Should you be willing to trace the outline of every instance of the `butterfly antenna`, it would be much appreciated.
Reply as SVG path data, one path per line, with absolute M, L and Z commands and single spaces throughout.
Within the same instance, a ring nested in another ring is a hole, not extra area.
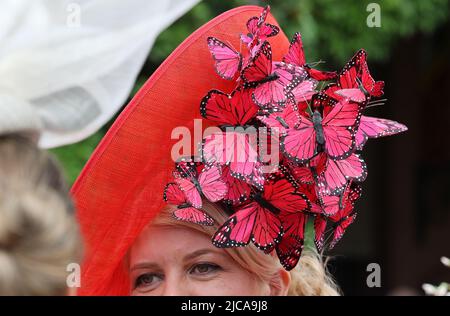
M 314 67 L 320 64 L 325 63 L 325 61 L 321 60 L 318 61 L 309 63 L 308 64 L 310 67 Z

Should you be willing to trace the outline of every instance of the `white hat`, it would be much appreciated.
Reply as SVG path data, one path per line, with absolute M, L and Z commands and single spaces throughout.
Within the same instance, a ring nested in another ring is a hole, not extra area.
M 137 76 L 157 35 L 177 18 L 193 6 L 199 0 L 107 0 L 68 0 L 54 1 L 36 0 L 31 2 L 26 0 L 4 0 L 0 12 L 0 133 L 23 131 L 34 131 L 34 135 L 39 135 L 39 145 L 46 148 L 59 146 L 79 141 L 94 133 L 116 113 L 127 99 Z

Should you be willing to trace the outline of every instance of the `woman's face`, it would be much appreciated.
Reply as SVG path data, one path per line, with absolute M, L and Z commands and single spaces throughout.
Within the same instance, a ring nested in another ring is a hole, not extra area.
M 245 295 L 252 296 L 273 294 L 269 285 L 256 278 L 255 275 L 243 269 L 227 252 L 212 245 L 210 238 L 200 232 L 184 227 L 156 227 L 148 226 L 141 234 L 133 246 L 130 253 L 130 263 L 131 295 L 171 295 L 182 296 Z

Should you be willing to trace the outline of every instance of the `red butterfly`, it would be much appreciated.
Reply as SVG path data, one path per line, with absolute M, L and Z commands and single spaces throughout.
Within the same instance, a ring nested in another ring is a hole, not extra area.
M 248 199 L 251 193 L 251 186 L 247 183 L 231 175 L 229 166 L 224 166 L 222 172 L 222 176 L 223 180 L 227 185 L 229 189 L 225 197 L 224 198 L 224 202 L 231 205 L 236 205 L 241 203 Z
M 250 50 L 251 50 L 261 42 L 265 41 L 269 37 L 275 36 L 279 33 L 279 29 L 277 26 L 267 23 L 265 23 L 267 16 L 270 11 L 270 6 L 266 6 L 261 13 L 260 17 L 253 17 L 248 20 L 246 25 L 247 25 L 248 34 L 244 35 L 244 34 L 241 35 L 241 39 L 243 43 L 247 44 Z
M 304 244 L 304 235 L 306 222 L 308 217 L 306 213 L 302 212 L 289 213 L 281 212 L 280 217 L 283 227 L 284 233 L 280 243 L 275 246 L 276 252 L 282 266 L 288 271 L 293 269 L 297 264 L 301 256 Z
M 361 150 L 369 138 L 375 138 L 392 135 L 406 131 L 408 128 L 404 125 L 395 121 L 379 118 L 366 116 L 362 116 L 360 122 L 355 138 L 356 142 L 356 149 Z
M 315 243 L 320 252 L 323 248 L 325 231 L 327 224 L 327 220 L 331 221 L 333 228 L 333 238 L 328 249 L 332 249 L 342 237 L 347 229 L 354 221 L 356 217 L 356 211 L 354 211 L 354 206 L 356 201 L 361 195 L 361 187 L 353 184 L 349 183 L 341 198 L 339 210 L 333 215 L 328 217 L 321 215 L 317 215 L 314 222 L 315 230 Z
M 206 166 L 204 170 L 198 175 L 197 169 L 192 167 L 194 163 L 179 162 L 181 163 L 177 163 L 177 171 L 174 172 L 175 182 L 184 193 L 188 202 L 194 207 L 198 209 L 202 208 L 202 200 L 201 195 L 203 194 L 210 202 L 216 202 L 223 199 L 228 190 L 227 186 L 221 177 L 221 170 L 216 165 Z
M 283 234 L 282 223 L 278 216 L 282 212 L 294 213 L 308 210 L 310 206 L 305 196 L 296 192 L 295 187 L 286 179 L 282 178 L 268 183 L 264 186 L 264 193 L 254 193 L 252 201 L 236 208 L 236 212 L 220 227 L 213 237 L 213 244 L 218 247 L 225 247 L 242 246 L 246 245 L 251 241 L 259 248 L 263 250 L 271 249 L 275 244 L 279 243 Z
M 341 100 L 323 117 L 318 110 L 315 110 L 311 119 L 300 114 L 301 119 L 295 127 L 287 131 L 286 135 L 282 136 L 281 149 L 287 157 L 294 160 L 298 163 L 305 163 L 318 153 L 319 149 L 324 151 L 330 158 L 338 160 L 348 157 L 353 151 L 355 144 L 355 128 L 358 124 L 361 116 L 362 107 L 360 104 Z
M 213 37 L 208 37 L 207 41 L 209 49 L 212 55 L 215 62 L 215 69 L 218 74 L 223 78 L 227 80 L 233 79 L 236 74 L 241 70 L 243 62 L 243 56 L 238 52 L 231 46 Z
M 164 200 L 170 204 L 176 205 L 177 209 L 173 213 L 174 217 L 179 220 L 182 220 L 198 224 L 210 226 L 214 225 L 214 219 L 201 210 L 194 207 L 189 203 L 185 195 L 176 183 L 168 183 L 164 190 Z
M 259 109 L 257 105 L 252 100 L 250 90 L 242 89 L 233 91 L 231 95 L 229 95 L 218 90 L 210 90 L 206 96 L 202 99 L 200 107 L 200 112 L 203 117 L 214 121 L 221 125 L 242 126 L 246 125 L 249 121 L 255 117 Z
M 338 76 L 337 85 L 331 87 L 327 92 L 330 96 L 340 98 L 344 97 L 354 101 L 362 103 L 371 97 L 379 97 L 383 95 L 384 81 L 375 81 L 369 71 L 367 63 L 367 53 L 361 48 L 346 65 Z
M 303 47 L 302 39 L 300 33 L 295 33 L 290 45 L 288 52 L 283 58 L 283 62 L 305 68 L 311 78 L 315 79 L 319 81 L 331 80 L 337 77 L 337 72 L 329 72 L 316 70 L 310 67 L 306 62 Z
M 253 98 L 256 104 L 263 108 L 270 106 L 284 106 L 284 105 L 291 90 L 307 77 L 307 73 L 303 69 L 294 67 L 283 63 L 272 63 L 272 53 L 270 44 L 266 41 L 261 46 L 254 57 L 242 71 L 241 76 L 245 87 L 256 87 L 253 92 Z

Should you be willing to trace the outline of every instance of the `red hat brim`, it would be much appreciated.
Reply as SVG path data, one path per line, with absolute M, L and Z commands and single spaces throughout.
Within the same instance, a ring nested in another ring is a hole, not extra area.
M 223 80 L 215 72 L 212 58 L 207 46 L 207 37 L 214 36 L 239 48 L 239 34 L 246 33 L 246 21 L 253 16 L 259 16 L 262 8 L 255 6 L 242 6 L 226 12 L 215 18 L 198 29 L 176 48 L 172 54 L 157 69 L 123 111 L 105 136 L 87 163 L 71 190 L 77 206 L 77 214 L 85 244 L 85 257 L 82 267 L 81 286 L 78 295 L 128 295 L 131 291 L 124 258 L 133 242 L 145 226 L 165 205 L 162 195 L 165 184 L 170 181 L 174 163 L 171 157 L 171 147 L 178 141 L 171 139 L 172 130 L 176 127 L 184 126 L 193 131 L 194 119 L 201 119 L 199 110 L 200 100 L 211 89 L 218 89 L 230 93 L 235 85 L 234 81 Z M 288 50 L 289 42 L 281 30 L 279 35 L 270 39 L 274 60 L 280 60 Z M 268 23 L 278 25 L 270 13 L 267 18 Z M 203 130 L 208 124 L 204 119 Z

